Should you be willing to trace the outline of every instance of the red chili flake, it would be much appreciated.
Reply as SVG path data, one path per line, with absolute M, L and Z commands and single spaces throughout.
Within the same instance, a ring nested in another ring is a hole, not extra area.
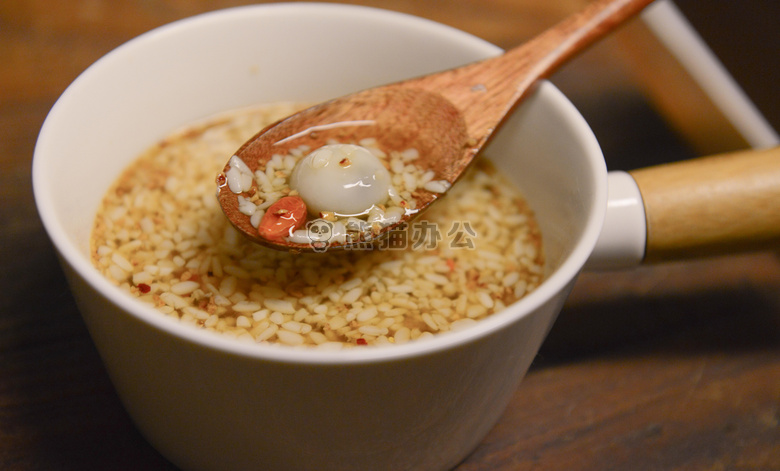
M 145 294 L 150 292 L 151 288 L 150 286 L 144 283 L 139 283 L 137 286 L 137 287 L 141 293 Z
M 447 259 L 446 262 L 447 266 L 448 266 L 450 271 L 454 271 L 455 267 L 455 263 L 454 259 Z
M 341 166 L 346 167 L 350 166 L 351 165 L 351 161 L 347 158 L 345 156 L 339 163 Z
M 216 182 L 219 187 L 223 186 L 226 184 L 227 180 L 224 174 L 220 173 L 217 177 Z
M 357 338 L 356 341 L 357 345 L 367 345 L 367 340 L 363 338 Z

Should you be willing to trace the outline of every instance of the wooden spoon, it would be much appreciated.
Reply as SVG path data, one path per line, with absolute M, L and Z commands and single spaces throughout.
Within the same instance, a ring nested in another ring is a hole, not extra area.
M 415 164 L 425 170 L 434 170 L 436 179 L 454 183 L 488 141 L 505 118 L 530 91 L 538 80 L 548 76 L 569 59 L 641 11 L 653 0 L 598 0 L 530 41 L 499 56 L 454 69 L 360 92 L 320 104 L 293 115 L 264 129 L 244 144 L 236 154 L 252 172 L 263 169 L 273 154 L 285 154 L 302 145 L 315 149 L 332 139 L 342 142 L 357 142 L 365 138 L 375 138 L 384 151 L 416 148 L 420 155 Z M 231 166 L 229 161 L 218 178 L 218 198 L 224 212 L 236 228 L 257 243 L 280 250 L 297 251 L 312 251 L 317 248 L 309 243 L 293 243 L 281 239 L 271 240 L 261 237 L 248 216 L 239 210 L 238 195 L 228 188 L 226 174 Z M 384 225 L 374 238 L 382 236 L 406 223 L 436 200 L 442 194 L 423 191 L 416 196 L 416 207 L 395 224 Z M 329 243 L 327 250 L 342 249 L 362 241 L 349 239 L 346 243 Z

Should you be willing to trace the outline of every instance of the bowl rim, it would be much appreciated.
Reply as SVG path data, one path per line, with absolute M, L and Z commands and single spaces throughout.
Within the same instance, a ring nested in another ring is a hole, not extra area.
M 592 209 L 581 236 L 566 259 L 533 291 L 520 300 L 463 330 L 436 334 L 433 338 L 398 345 L 355 348 L 336 350 L 257 344 L 240 341 L 222 334 L 191 326 L 165 315 L 138 300 L 108 281 L 70 239 L 55 213 L 53 202 L 56 197 L 47 186 L 47 158 L 52 148 L 51 128 L 63 119 L 63 103 L 72 99 L 87 78 L 134 49 L 137 44 L 154 41 L 162 36 L 176 34 L 177 30 L 189 28 L 198 23 L 226 21 L 249 14 L 263 15 L 269 12 L 298 14 L 302 11 L 317 15 L 357 14 L 410 27 L 428 29 L 434 34 L 451 36 L 479 44 L 489 54 L 500 54 L 501 49 L 471 34 L 437 22 L 403 13 L 366 6 L 318 3 L 294 3 L 290 4 L 263 4 L 228 8 L 200 14 L 164 25 L 139 35 L 109 52 L 82 72 L 60 96 L 45 119 L 34 148 L 32 174 L 34 199 L 43 225 L 59 255 L 61 263 L 65 263 L 98 294 L 130 316 L 152 328 L 200 347 L 249 358 L 283 363 L 340 365 L 376 363 L 411 359 L 420 355 L 439 353 L 479 340 L 530 314 L 562 294 L 579 273 L 596 244 L 606 212 L 607 191 L 606 168 L 600 147 L 588 124 L 570 101 L 550 81 L 542 81 L 534 93 L 541 94 L 548 104 L 568 117 L 583 146 L 583 154 L 587 156 L 594 186 Z

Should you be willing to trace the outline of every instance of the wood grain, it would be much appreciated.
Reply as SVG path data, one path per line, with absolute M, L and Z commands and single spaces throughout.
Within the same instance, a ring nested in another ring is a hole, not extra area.
M 500 55 L 469 65 L 359 92 L 316 105 L 262 130 L 243 145 L 235 154 L 254 172 L 264 167 L 275 153 L 284 154 L 301 145 L 316 149 L 330 141 L 357 142 L 369 137 L 377 139 L 379 148 L 389 151 L 417 150 L 422 157 L 415 163 L 424 171 L 433 170 L 438 178 L 454 184 L 508 116 L 530 92 L 538 81 L 548 77 L 569 60 L 642 11 L 653 0 L 596 0 L 531 40 Z M 255 243 L 277 249 L 298 252 L 313 252 L 311 244 L 266 239 L 260 235 L 247 216 L 239 211 L 236 195 L 223 183 L 218 186 L 218 198 L 223 211 L 236 228 Z M 416 198 L 417 215 L 437 199 L 437 194 L 423 190 Z M 407 223 L 411 217 L 406 214 L 399 222 L 384 226 L 375 236 L 380 237 Z M 349 243 L 329 244 L 328 251 L 349 247 Z M 224 183 L 230 166 L 228 162 L 220 177 Z M 371 122 L 370 126 L 344 125 L 355 122 Z
M 450 71 L 408 81 L 401 85 L 411 88 L 419 88 L 441 94 L 460 110 L 465 120 L 469 137 L 477 143 L 466 157 L 466 162 L 488 140 L 499 124 L 532 89 L 536 82 L 553 74 L 560 66 L 633 17 L 653 0 L 598 0 L 588 4 L 585 8 L 571 15 L 532 39 L 509 50 L 503 55 Z
M 780 245 L 780 147 L 765 150 L 732 153 L 657 166 L 631 172 L 642 193 L 648 226 L 646 260 L 650 262 L 674 260 L 682 258 Z
M 580 279 L 529 374 L 496 426 L 457 471 L 593 470 L 630 471 L 776 471 L 780 469 L 780 260 L 776 247 L 770 251 L 643 267 L 628 273 L 585 273 Z M 6 0 L 0 3 L 0 282 L 4 295 L 0 297 L 0 469 L 11 471 L 127 470 L 170 471 L 176 469 L 143 440 L 121 405 L 84 326 L 35 209 L 30 186 L 30 165 L 36 137 L 46 114 L 62 91 L 83 69 L 116 46 L 149 29 L 180 18 L 249 1 L 111 0 Z M 605 151 L 609 167 L 632 168 L 676 160 L 691 153 L 686 143 L 674 138 L 674 126 L 661 121 L 644 101 L 629 66 L 619 60 L 620 40 L 602 42 L 552 77 L 589 119 Z M 352 2 L 415 14 L 461 28 L 506 48 L 517 45 L 582 6 L 584 0 L 439 0 L 369 0 Z M 717 51 L 741 66 L 737 72 L 752 71 L 770 86 L 750 89 L 760 104 L 777 103 L 777 89 L 765 64 L 777 59 L 768 41 L 747 41 L 767 24 L 766 37 L 776 37 L 775 21 L 761 9 L 767 2 L 741 2 L 713 9 L 699 0 L 676 0 L 685 11 L 707 10 L 693 19 L 713 24 L 729 48 Z M 697 133 L 715 135 L 722 131 L 705 119 Z M 677 83 L 658 83 L 660 94 Z

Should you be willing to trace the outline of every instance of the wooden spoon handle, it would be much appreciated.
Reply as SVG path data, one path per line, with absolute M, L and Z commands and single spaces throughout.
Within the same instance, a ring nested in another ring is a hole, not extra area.
M 780 146 L 766 150 L 739 152 L 652 167 L 629 172 L 635 179 L 643 197 L 647 222 L 647 237 L 646 262 L 658 262 L 694 256 L 757 248 L 773 244 L 780 248 Z
M 595 0 L 579 11 L 527 42 L 499 56 L 445 72 L 406 81 L 402 86 L 422 89 L 441 94 L 457 107 L 465 119 L 468 135 L 482 146 L 506 115 L 530 92 L 537 81 L 550 75 L 568 60 L 637 14 L 654 0 Z

